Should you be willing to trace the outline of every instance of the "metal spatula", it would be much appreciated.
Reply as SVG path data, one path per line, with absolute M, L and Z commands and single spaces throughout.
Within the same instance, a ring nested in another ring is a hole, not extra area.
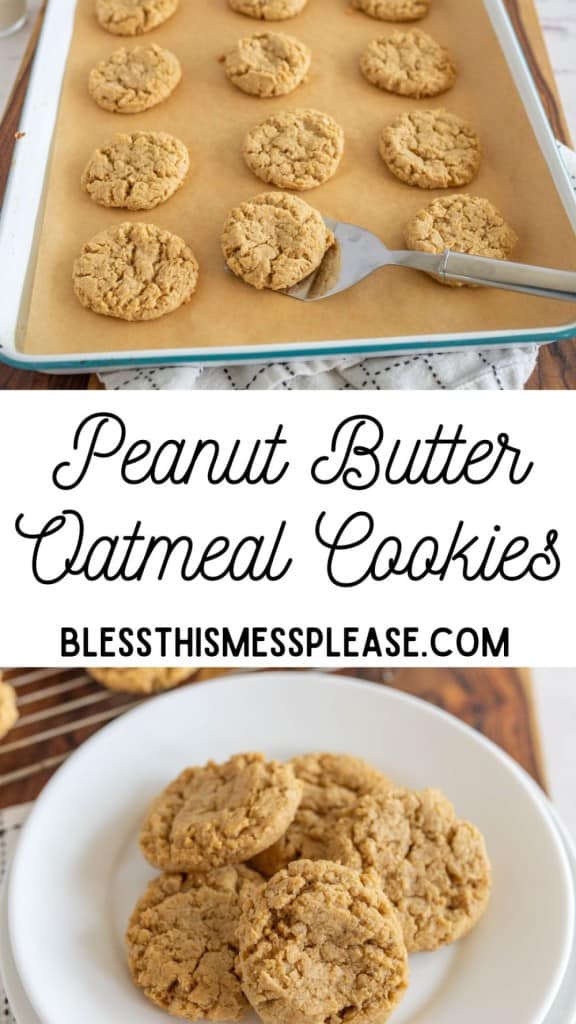
M 449 250 L 440 255 L 411 251 L 390 251 L 380 239 L 368 230 L 324 217 L 324 222 L 334 235 L 335 243 L 327 252 L 318 269 L 302 281 L 282 293 L 302 301 L 315 301 L 327 298 L 350 288 L 377 270 L 389 266 L 405 267 L 435 275 L 443 281 L 454 281 L 567 301 L 576 302 L 576 273 L 457 253 Z

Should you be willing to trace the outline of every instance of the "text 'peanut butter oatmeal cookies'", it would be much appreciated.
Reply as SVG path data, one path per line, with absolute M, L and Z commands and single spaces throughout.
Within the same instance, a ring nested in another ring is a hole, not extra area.
M 221 243 L 224 256 L 229 269 L 248 284 L 258 289 L 268 288 L 274 290 L 287 288 L 301 281 L 319 266 L 327 250 L 333 243 L 333 235 L 326 227 L 320 213 L 298 197 L 282 192 L 261 194 L 231 211 L 223 227 Z
M 235 755 L 224 764 L 208 763 L 204 766 L 185 769 L 154 801 L 142 826 L 140 845 L 145 857 L 156 867 L 170 871 L 196 871 L 247 860 L 277 840 L 286 830 L 294 816 L 301 797 L 302 786 L 290 765 L 266 760 L 261 753 Z
M 306 5 L 307 0 L 229 0 L 230 8 L 236 12 L 255 19 L 274 21 L 285 20 L 293 17 L 300 13 Z
M 352 0 L 352 7 L 376 19 L 392 22 L 407 22 L 420 20 L 428 14 L 431 4 L 431 0 Z
M 126 222 L 102 232 L 86 243 L 74 265 L 73 274 L 74 291 L 81 304 L 95 313 L 131 321 L 142 321 L 155 319 L 172 312 L 191 299 L 198 283 L 198 263 L 192 251 L 181 238 L 152 224 Z
M 169 1013 L 190 1020 L 228 1021 L 239 1020 L 248 1008 L 235 967 L 238 944 L 238 929 L 241 895 L 262 888 L 263 882 L 257 874 L 243 867 L 226 867 L 200 875 L 170 874 L 153 880 L 135 908 L 126 933 L 126 945 L 130 969 L 135 982 L 151 1001 Z
M 353 868 L 377 870 L 384 888 L 401 920 L 406 945 L 409 952 L 431 951 L 462 938 L 479 921 L 488 904 L 491 884 L 490 867 L 482 835 L 473 824 L 458 819 L 452 805 L 440 791 L 431 789 L 418 793 L 396 788 L 375 792 L 363 798 L 342 817 L 334 830 L 332 856 Z
M 391 785 L 384 775 L 359 758 L 343 754 L 313 753 L 296 757 L 290 762 L 297 777 L 303 784 L 302 798 L 294 819 L 284 835 L 272 846 L 253 859 L 253 865 L 265 875 L 270 876 L 290 862 L 300 859 L 330 859 L 333 827 L 341 813 L 355 803 L 362 796 L 372 792 L 375 788 Z
M 146 694 L 164 691 L 172 688 L 194 675 L 194 670 L 189 668 L 128 668 L 124 669 L 104 668 L 86 668 L 87 673 L 98 682 L 109 689 L 117 691 Z
M 16 694 L 14 688 L 7 683 L 0 681 L 0 739 L 6 736 L 15 724 L 19 717 L 16 701 Z
M 169 199 L 183 184 L 190 166 L 189 154 L 186 145 L 173 136 L 162 132 L 139 131 L 128 134 L 119 134 L 110 142 L 93 153 L 82 175 L 81 184 L 92 200 L 102 206 L 139 210 L 151 209 Z
M 361 58 L 360 67 L 365 78 L 380 89 L 399 95 L 417 98 L 433 97 L 449 90 L 455 82 L 456 70 L 448 51 L 427 33 L 417 30 L 407 31 L 397 31 L 372 41 Z
M 330 179 L 336 172 L 344 150 L 344 134 L 342 129 L 330 115 L 311 109 L 277 112 L 250 130 L 244 141 L 243 154 L 247 165 L 260 180 L 281 188 L 304 190 L 315 188 Z
M 424 189 L 461 187 L 470 183 L 478 172 L 482 157 L 480 141 L 474 128 L 460 117 L 443 109 L 406 112 L 387 125 L 382 132 L 379 147 L 380 154 L 390 171 L 403 182 Z
M 126 114 L 143 112 L 166 100 L 180 82 L 182 75 L 180 63 L 173 53 L 156 45 L 134 47 L 131 51 L 122 47 L 91 70 L 89 77 L 89 92 L 97 104 L 107 111 Z
M 244 992 L 265 1024 L 367 1024 L 385 1021 L 404 995 L 408 980 L 407 957 L 399 920 L 373 872 L 363 874 L 330 862 L 301 860 L 280 871 L 261 889 L 252 890 L 242 895 L 238 962 Z
M 309 69 L 311 61 L 311 52 L 307 46 L 294 37 L 281 33 L 266 32 L 240 39 L 225 58 L 225 68 L 226 74 L 231 83 L 244 92 L 262 98 L 267 98 L 289 94 L 302 82 Z
M 406 225 L 405 238 L 408 248 L 419 251 L 433 253 L 442 253 L 448 249 L 463 253 L 497 259 L 508 259 L 518 241 L 517 233 L 507 223 L 496 207 L 485 198 L 469 195 L 453 195 L 439 198 L 415 215 Z M 463 287 L 465 282 L 445 281 L 440 282 L 455 287 Z
M 173 15 L 178 8 L 179 0 L 96 0 L 96 16 L 101 27 L 113 34 L 124 36 L 133 36 L 148 32 L 161 25 Z

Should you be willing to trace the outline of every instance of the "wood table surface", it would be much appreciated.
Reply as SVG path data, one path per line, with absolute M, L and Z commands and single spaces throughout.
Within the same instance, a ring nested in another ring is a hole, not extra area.
M 16 687 L 20 718 L 13 730 L 0 742 L 0 808 L 33 800 L 54 772 L 82 742 L 105 725 L 141 702 L 134 694 L 112 693 L 91 680 L 82 669 L 13 669 L 4 671 L 4 678 Z M 543 788 L 547 787 L 529 672 L 517 669 L 404 669 L 392 672 L 378 669 L 356 669 L 333 673 L 361 678 L 415 695 L 452 713 L 491 739 L 518 761 Z M 196 672 L 188 686 L 234 671 L 210 668 Z
M 555 135 L 561 141 L 570 143 L 568 131 L 537 14 L 532 0 L 504 0 L 535 80 Z M 576 340 L 568 340 L 541 347 L 537 368 L 527 386 L 530 389 L 576 389 Z M 32 37 L 0 129 L 0 202 L 3 195 L 9 170 L 15 135 L 20 121 L 20 114 L 25 95 L 41 19 L 41 15 Z M 17 370 L 0 363 L 0 389 L 86 389 L 92 385 L 90 376 L 81 374 L 43 374 Z

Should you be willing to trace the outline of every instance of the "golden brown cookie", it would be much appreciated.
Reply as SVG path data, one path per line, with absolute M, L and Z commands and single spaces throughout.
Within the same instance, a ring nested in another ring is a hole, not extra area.
M 238 947 L 238 929 L 241 895 L 260 889 L 264 883 L 257 874 L 244 867 L 226 867 L 202 875 L 190 876 L 183 874 L 164 875 L 153 880 L 133 911 L 126 934 L 126 945 L 130 969 L 135 982 L 152 1002 L 172 1015 L 190 1020 L 228 1021 L 240 1020 L 249 1006 L 242 992 L 235 964 Z
M 327 250 L 333 243 L 333 236 L 326 227 L 320 214 L 301 199 L 283 192 L 261 194 L 231 211 L 224 225 L 221 240 L 224 257 L 230 270 L 247 283 L 258 289 L 266 288 L 277 290 L 287 288 L 301 281 L 320 265 Z
M 276 874 L 264 888 L 247 891 L 242 897 L 239 930 L 239 965 L 243 989 L 254 1008 L 266 1024 L 368 1024 L 385 1021 L 403 997 L 408 981 L 407 957 L 399 921 L 389 901 L 382 891 L 375 873 L 362 873 L 325 861 L 300 860 Z
M 198 263 L 192 251 L 181 238 L 152 224 L 126 222 L 101 232 L 85 244 L 74 265 L 73 274 L 74 291 L 81 304 L 95 313 L 131 321 L 151 320 L 172 312 L 190 300 L 196 288 L 198 279 Z
M 161 132 L 138 131 L 116 135 L 113 140 L 93 153 L 82 175 L 81 185 L 93 201 L 103 206 L 139 210 L 151 209 L 169 199 L 182 185 L 188 172 L 190 164 L 188 149 L 180 140 L 171 135 Z
M 431 36 L 420 30 L 398 31 L 372 41 L 362 56 L 360 66 L 363 74 L 368 81 L 382 90 L 399 95 L 417 98 L 433 97 L 449 90 L 455 82 L 456 70 L 449 53 Z
M 188 668 L 119 668 L 86 668 L 87 673 L 104 686 L 112 690 L 124 692 L 147 694 L 168 690 L 194 675 L 195 670 Z
M 230 7 L 236 12 L 258 20 L 277 21 L 291 18 L 300 13 L 306 5 L 307 0 L 229 0 Z
M 410 185 L 426 189 L 461 187 L 471 182 L 478 172 L 482 157 L 480 141 L 474 128 L 460 117 L 443 109 L 405 112 L 387 125 L 382 132 L 379 148 L 380 154 L 391 172 L 402 181 Z
M 335 120 L 328 115 L 312 109 L 277 112 L 254 127 L 245 137 L 243 151 L 245 161 L 254 174 L 262 180 L 277 187 L 301 191 L 317 187 L 331 178 L 336 172 L 344 150 L 344 132 Z
M 396 22 L 409 22 L 422 19 L 428 14 L 431 4 L 431 0 L 352 0 L 352 7 L 372 17 L 383 21 Z
M 431 789 L 418 793 L 398 788 L 374 791 L 343 814 L 333 830 L 331 853 L 334 858 L 358 870 L 374 869 L 378 872 L 384 889 L 399 914 L 408 952 L 434 950 L 459 939 L 472 929 L 486 910 L 491 888 L 490 867 L 483 838 L 475 826 L 458 819 L 452 805 L 440 791 Z
M 133 36 L 148 32 L 161 25 L 173 15 L 178 8 L 179 0 L 96 0 L 96 16 L 101 27 L 113 34 L 124 36 Z
M 292 92 L 303 80 L 309 69 L 311 61 L 311 52 L 308 47 L 294 37 L 281 33 L 267 32 L 240 39 L 225 59 L 225 69 L 228 79 L 243 92 L 263 98 L 285 95 Z
M 265 875 L 270 876 L 290 862 L 301 858 L 315 860 L 328 858 L 331 846 L 331 836 L 334 824 L 344 810 L 350 807 L 361 797 L 382 786 L 392 785 L 387 778 L 360 758 L 345 754 L 313 753 L 296 757 L 290 762 L 297 777 L 303 784 L 302 798 L 294 819 L 285 834 L 272 846 L 253 859 L 252 864 Z
M 4 738 L 8 733 L 12 729 L 19 717 L 16 701 L 16 693 L 13 687 L 7 683 L 1 681 L 1 674 L 0 676 L 0 739 Z
M 516 232 L 507 223 L 500 212 L 487 199 L 475 196 L 458 194 L 439 198 L 415 215 L 405 227 L 405 237 L 408 248 L 429 253 L 442 253 L 448 249 L 458 252 L 497 259 L 509 259 L 518 240 Z M 463 286 L 464 282 L 445 281 L 440 282 L 456 287 Z
M 173 53 L 156 45 L 136 46 L 131 50 L 122 47 L 91 70 L 89 77 L 89 92 L 97 104 L 107 111 L 128 114 L 145 111 L 166 100 L 180 82 L 182 75 L 180 63 Z
M 223 764 L 209 762 L 204 766 L 185 769 L 154 801 L 142 826 L 140 841 L 143 854 L 155 867 L 170 871 L 195 871 L 246 861 L 277 840 L 286 830 L 295 815 L 301 796 L 302 787 L 291 766 L 274 761 L 267 761 L 262 754 L 250 753 L 235 756 Z

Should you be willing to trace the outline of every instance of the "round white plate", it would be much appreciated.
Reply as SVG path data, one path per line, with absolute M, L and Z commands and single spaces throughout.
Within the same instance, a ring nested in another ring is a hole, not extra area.
M 122 948 L 122 936 L 131 907 L 151 873 L 136 848 L 138 827 L 150 798 L 186 764 L 224 758 L 240 750 L 259 749 L 281 759 L 303 751 L 326 749 L 360 754 L 399 781 L 413 787 L 439 786 L 452 798 L 460 814 L 476 822 L 485 834 L 494 870 L 494 889 L 490 907 L 479 926 L 463 941 L 439 952 L 411 957 L 411 984 L 407 997 L 392 1019 L 398 1024 L 448 1024 L 484 1024 L 488 1018 L 542 1024 L 558 993 L 572 948 L 574 933 L 574 894 L 566 850 L 548 812 L 527 776 L 493 745 L 456 720 L 425 703 L 375 685 L 309 674 L 276 673 L 253 676 L 241 675 L 178 690 L 150 701 L 107 727 L 80 748 L 51 781 L 35 805 L 18 844 L 9 891 L 9 929 L 16 968 L 36 1013 L 47 1024 L 109 1024 L 110 1019 L 129 1020 L 131 1024 L 161 1024 L 167 1017 L 146 1001 L 130 983 Z

